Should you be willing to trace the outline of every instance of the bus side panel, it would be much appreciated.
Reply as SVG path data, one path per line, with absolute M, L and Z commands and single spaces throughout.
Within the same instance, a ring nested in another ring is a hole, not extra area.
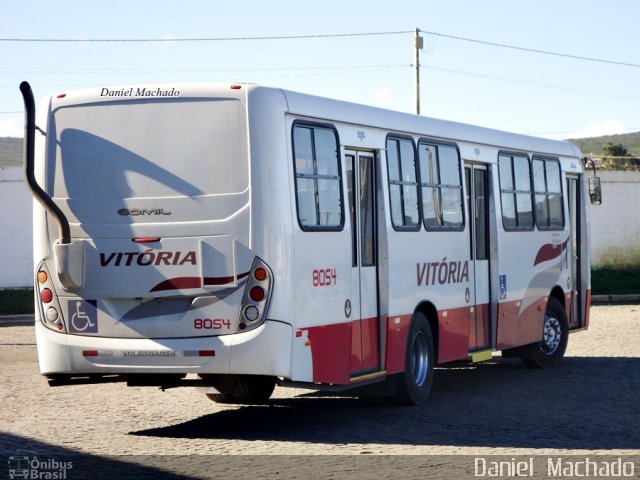
M 544 314 L 548 297 L 542 297 L 523 308 L 523 302 L 519 301 L 506 302 L 498 304 L 498 338 L 497 349 L 500 350 L 511 348 L 536 342 L 541 340 L 543 329 Z
M 351 350 L 351 323 L 339 323 L 337 324 L 308 328 L 308 338 L 312 354 L 313 374 L 313 382 L 329 384 L 349 384 L 350 380 Z
M 308 361 L 312 363 L 312 378 L 293 377 L 292 380 L 311 381 L 318 383 L 349 384 L 352 367 L 352 323 L 361 321 L 352 290 L 352 265 L 351 232 L 349 226 L 347 200 L 342 194 L 341 226 L 308 228 L 298 216 L 298 202 L 308 194 L 303 179 L 295 179 L 292 138 L 295 118 L 286 117 L 287 149 L 287 171 L 290 185 L 287 210 L 292 233 L 287 236 L 291 241 L 281 245 L 290 261 L 284 266 L 290 270 L 289 298 L 279 298 L 292 305 L 291 310 L 296 342 L 292 351 L 292 371 L 297 374 L 308 374 L 309 368 Z M 304 351 L 299 343 L 306 336 Z M 339 164 L 342 169 L 344 159 L 340 157 Z M 308 122 L 311 127 L 318 126 L 313 122 Z M 344 177 L 340 185 L 347 185 Z
M 327 252 L 340 252 L 349 239 L 346 232 L 299 232 L 295 236 L 294 257 L 298 260 L 294 263 L 291 301 L 293 305 L 296 340 L 306 336 L 305 346 L 310 349 L 313 368 L 313 381 L 319 383 L 349 384 L 352 359 L 352 322 L 345 316 L 345 302 L 350 298 L 349 291 L 351 277 L 350 258 L 341 258 L 335 255 L 327 255 Z M 321 285 L 314 279 L 318 271 L 326 269 L 335 271 L 335 280 L 332 276 L 332 283 Z M 309 358 L 299 349 L 294 349 L 292 363 L 308 362 Z
M 411 323 L 412 315 L 407 315 L 395 316 L 387 319 L 387 337 L 386 364 L 385 369 L 388 374 L 395 374 L 404 371 L 407 340 Z
M 467 358 L 469 346 L 470 307 L 461 307 L 438 312 L 439 329 L 437 333 L 438 343 L 437 347 L 438 355 L 437 364 L 459 360 Z M 386 370 L 388 374 L 401 373 L 405 367 L 405 359 L 408 335 L 413 315 L 409 314 L 388 318 L 388 325 L 387 354 Z
M 461 307 L 447 310 L 442 310 L 438 312 L 439 321 L 438 346 L 438 355 L 437 364 L 444 363 L 467 358 L 469 347 L 470 315 L 470 307 Z
M 453 232 L 425 232 L 423 226 L 419 232 L 403 232 L 391 231 L 389 235 L 389 294 L 390 316 L 392 320 L 398 316 L 406 316 L 410 318 L 415 310 L 428 303 L 434 306 L 438 313 L 438 332 L 433 332 L 434 340 L 439 343 L 435 346 L 438 352 L 438 363 L 466 359 L 469 348 L 470 322 L 470 307 L 468 293 L 473 287 L 473 275 L 472 264 L 467 258 L 469 236 L 467 231 Z M 395 337 L 392 342 L 400 341 L 394 330 L 395 325 L 391 324 L 389 328 L 389 335 Z M 396 356 L 393 350 L 390 343 L 388 355 Z M 395 358 L 391 364 L 395 366 L 399 359 Z
M 533 343 L 542 340 L 544 317 L 548 296 L 553 288 L 558 285 L 566 285 L 568 271 L 565 267 L 567 251 L 566 231 L 545 231 L 505 232 L 501 230 L 499 237 L 499 253 L 500 301 L 498 305 L 497 338 L 496 347 L 501 350 Z

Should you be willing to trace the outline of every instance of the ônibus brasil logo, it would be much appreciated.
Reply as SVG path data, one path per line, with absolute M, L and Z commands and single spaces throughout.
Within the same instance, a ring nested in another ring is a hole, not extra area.
M 62 461 L 50 458 L 42 460 L 37 457 L 31 458 L 27 456 L 10 456 L 8 460 L 9 474 L 9 479 L 40 479 L 63 480 L 67 479 L 67 471 L 73 469 L 73 463 L 70 461 Z

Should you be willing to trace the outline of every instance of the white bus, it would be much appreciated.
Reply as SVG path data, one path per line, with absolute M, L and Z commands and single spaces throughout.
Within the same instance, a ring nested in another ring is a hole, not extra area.
M 377 388 L 406 404 L 422 404 L 429 394 L 436 365 L 462 360 L 483 361 L 499 350 L 534 367 L 554 366 L 564 355 L 569 332 L 588 328 L 590 279 L 585 182 L 581 152 L 573 144 L 519 135 L 248 84 L 182 84 L 95 88 L 48 97 L 36 120 L 32 91 L 25 81 L 21 86 L 27 111 L 25 161 L 27 180 L 34 194 L 34 259 L 37 343 L 41 373 L 54 385 L 116 381 L 167 388 L 184 385 L 211 386 L 210 398 L 222 402 L 264 403 L 277 384 L 338 391 L 366 387 Z

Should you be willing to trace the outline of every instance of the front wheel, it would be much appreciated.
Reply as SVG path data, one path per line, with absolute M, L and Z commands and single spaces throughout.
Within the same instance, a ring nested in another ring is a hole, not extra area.
M 395 398 L 397 403 L 407 405 L 418 405 L 425 402 L 431 390 L 434 372 L 434 353 L 433 338 L 430 326 L 424 314 L 416 312 L 413 317 L 408 339 L 405 360 L 405 370 L 397 378 L 397 390 Z
M 555 298 L 549 297 L 544 317 L 543 334 L 543 339 L 536 343 L 524 347 L 521 357 L 524 364 L 531 368 L 545 368 L 554 366 L 561 362 L 566 350 L 568 341 L 569 329 L 567 317 L 563 305 Z

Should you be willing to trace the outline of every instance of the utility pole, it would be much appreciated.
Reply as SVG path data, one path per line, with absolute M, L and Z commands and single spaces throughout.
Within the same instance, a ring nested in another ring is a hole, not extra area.
M 416 27 L 415 34 L 415 43 L 414 41 L 415 49 L 415 87 L 416 109 L 416 114 L 420 116 L 420 63 L 419 52 L 423 47 L 423 37 L 420 36 L 420 29 Z

